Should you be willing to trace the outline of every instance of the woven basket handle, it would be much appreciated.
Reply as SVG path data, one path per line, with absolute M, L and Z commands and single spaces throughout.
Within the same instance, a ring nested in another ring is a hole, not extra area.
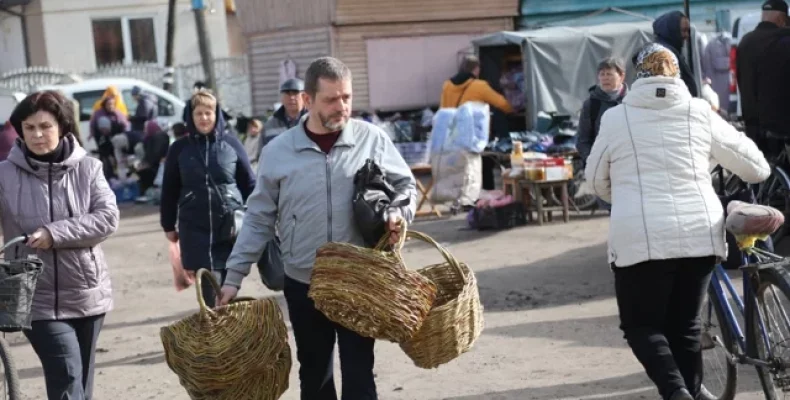
M 407 227 L 407 223 L 402 217 L 399 221 L 401 236 L 400 234 L 399 240 L 393 250 L 396 254 L 396 255 L 400 256 L 400 252 L 404 245 L 406 239 Z M 376 250 L 383 251 L 386 247 L 388 245 L 391 234 L 392 233 L 388 230 L 381 238 L 378 243 L 374 249 Z
M 431 245 L 439 251 L 444 258 L 459 274 L 463 278 L 464 284 L 468 283 L 468 278 L 457 259 L 443 246 L 441 245 L 429 236 L 421 232 L 415 231 L 409 231 L 406 236 L 416 239 L 420 240 L 427 243 Z
M 200 308 L 201 312 L 206 312 L 211 313 L 213 312 L 206 304 L 203 298 L 202 287 L 202 279 L 206 276 L 212 287 L 215 292 L 215 296 L 219 296 L 221 292 L 221 288 L 219 284 L 216 279 L 210 271 L 206 269 L 200 269 L 196 275 L 196 279 L 195 283 L 197 294 L 197 298 Z

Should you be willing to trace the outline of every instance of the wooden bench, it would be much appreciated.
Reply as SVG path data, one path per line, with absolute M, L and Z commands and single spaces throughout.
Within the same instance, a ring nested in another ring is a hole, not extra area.
M 552 181 L 531 181 L 525 178 L 517 177 L 519 178 L 508 177 L 507 172 L 502 176 L 503 182 L 503 191 L 507 194 L 513 195 L 516 200 L 524 203 L 528 214 L 528 220 L 533 221 L 532 212 L 536 212 L 538 225 L 542 225 L 546 222 L 553 222 L 553 212 L 562 212 L 564 222 L 569 222 L 570 203 L 568 189 L 569 179 Z M 560 189 L 560 205 L 554 206 L 548 206 L 543 204 L 545 198 L 544 193 L 555 193 L 556 189 Z

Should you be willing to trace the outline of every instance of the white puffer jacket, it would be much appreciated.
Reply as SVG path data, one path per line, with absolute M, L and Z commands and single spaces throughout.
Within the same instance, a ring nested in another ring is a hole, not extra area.
M 712 185 L 710 172 L 716 163 L 733 172 L 749 183 L 759 183 L 768 177 L 771 169 L 762 153 L 752 141 L 717 115 L 706 101 L 692 98 L 682 80 L 662 77 L 638 79 L 621 105 L 607 111 L 602 117 L 600 131 L 587 162 L 586 176 L 593 181 L 594 191 L 603 199 L 612 203 L 609 242 L 609 261 L 620 268 L 651 260 L 715 256 L 725 259 L 727 250 L 725 238 L 723 209 Z

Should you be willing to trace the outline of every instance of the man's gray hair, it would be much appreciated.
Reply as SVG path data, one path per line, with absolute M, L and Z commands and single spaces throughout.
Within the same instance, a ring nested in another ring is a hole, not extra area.
M 330 57 L 322 57 L 313 61 L 305 72 L 305 91 L 308 95 L 313 96 L 318 92 L 319 79 L 323 79 L 333 81 L 338 81 L 347 79 L 351 79 L 351 71 L 343 62 L 336 58 Z
M 625 75 L 625 62 L 620 58 L 614 57 L 610 57 L 601 61 L 598 66 L 597 72 L 601 72 L 603 70 L 609 69 L 613 69 L 621 75 Z

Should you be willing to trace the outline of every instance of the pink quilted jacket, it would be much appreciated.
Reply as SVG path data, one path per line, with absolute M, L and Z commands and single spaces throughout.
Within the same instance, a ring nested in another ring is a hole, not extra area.
M 104 177 L 100 161 L 89 156 L 70 136 L 73 152 L 63 163 L 47 164 L 26 157 L 18 144 L 12 149 L 7 161 L 0 162 L 0 213 L 5 241 L 23 234 L 31 234 L 42 226 L 52 234 L 54 245 L 52 249 L 35 251 L 22 243 L 6 250 L 6 258 L 22 258 L 34 252 L 44 263 L 44 269 L 39 279 L 33 301 L 33 320 L 72 319 L 108 313 L 113 304 L 110 278 L 104 254 L 99 244 L 116 231 L 119 221 L 119 213 L 114 194 Z

